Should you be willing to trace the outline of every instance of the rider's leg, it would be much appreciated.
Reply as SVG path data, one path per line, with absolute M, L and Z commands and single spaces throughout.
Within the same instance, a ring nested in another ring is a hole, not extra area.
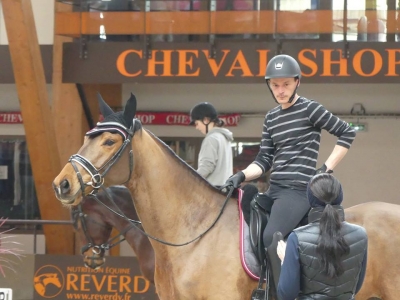
M 281 262 L 276 252 L 277 242 L 276 237 L 274 240 L 274 233 L 280 232 L 284 238 L 297 226 L 304 216 L 308 212 L 310 207 L 307 199 L 305 190 L 286 189 L 278 187 L 273 187 L 268 192 L 268 194 L 274 201 L 268 223 L 264 231 L 263 240 L 267 252 L 267 256 L 272 276 L 272 282 L 276 292 L 279 279 Z
M 271 186 L 271 188 L 268 192 L 268 194 L 274 201 L 267 226 L 266 227 L 263 234 L 263 238 L 264 246 L 267 247 L 271 244 L 273 235 L 276 232 L 281 232 L 284 237 L 288 236 L 293 229 L 295 228 L 310 209 L 309 203 L 307 199 L 305 190 L 298 190 Z

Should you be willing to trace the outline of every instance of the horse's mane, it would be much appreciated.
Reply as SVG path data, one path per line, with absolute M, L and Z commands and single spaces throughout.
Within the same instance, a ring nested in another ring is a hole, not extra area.
M 167 144 L 157 137 L 157 136 L 147 129 L 144 128 L 146 131 L 165 152 L 176 161 L 194 175 L 195 178 L 200 181 L 217 191 L 221 193 L 220 190 L 211 184 L 205 179 L 191 166 L 176 154 Z

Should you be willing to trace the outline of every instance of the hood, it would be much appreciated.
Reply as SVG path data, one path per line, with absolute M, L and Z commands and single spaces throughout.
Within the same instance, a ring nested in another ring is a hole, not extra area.
M 228 141 L 232 142 L 233 140 L 233 136 L 232 132 L 225 128 L 218 127 L 214 127 L 211 131 L 209 131 L 207 135 L 211 135 L 218 132 L 219 133 L 223 134 Z

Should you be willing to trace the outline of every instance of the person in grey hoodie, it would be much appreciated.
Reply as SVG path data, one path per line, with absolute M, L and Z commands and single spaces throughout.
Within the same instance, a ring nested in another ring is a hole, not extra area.
M 233 174 L 233 163 L 231 143 L 233 140 L 233 136 L 232 132 L 225 128 L 222 128 L 224 121 L 218 118 L 218 114 L 213 105 L 207 102 L 202 102 L 193 107 L 190 113 L 191 120 L 190 125 L 195 125 L 196 130 L 198 130 L 206 136 L 202 142 L 198 160 L 198 167 L 197 172 L 212 184 L 212 185 L 219 186 L 223 185 L 228 178 Z

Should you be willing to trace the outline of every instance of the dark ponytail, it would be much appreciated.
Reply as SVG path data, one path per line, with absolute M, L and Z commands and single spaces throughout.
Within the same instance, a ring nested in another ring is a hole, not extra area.
M 342 275 L 344 271 L 341 260 L 344 255 L 348 254 L 350 249 L 343 236 L 341 233 L 341 221 L 338 212 L 331 204 L 340 204 L 342 197 L 342 189 L 338 180 L 330 174 L 323 173 L 314 177 L 309 184 L 309 188 L 312 194 L 326 205 L 320 220 L 320 234 L 316 250 L 317 256 L 325 274 L 329 277 L 332 278 Z
M 214 120 L 215 126 L 218 127 L 223 127 L 225 124 L 225 122 L 221 119 L 218 118 Z

